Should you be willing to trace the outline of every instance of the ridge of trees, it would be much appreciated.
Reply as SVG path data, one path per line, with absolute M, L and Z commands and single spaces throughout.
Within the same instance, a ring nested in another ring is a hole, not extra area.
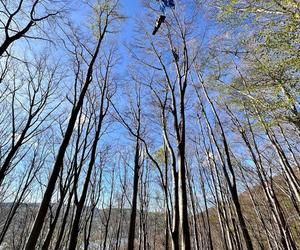
M 186 250 L 193 249 L 282 249 L 295 250 L 300 247 L 300 167 L 299 62 L 300 4 L 297 0 L 248 1 L 244 0 L 177 1 L 176 9 L 169 12 L 166 21 L 155 37 L 151 35 L 157 12 L 157 2 L 144 1 L 137 19 L 130 39 L 123 45 L 126 18 L 121 0 L 99 0 L 78 1 L 75 5 L 70 2 L 55 0 L 2 0 L 0 6 L 0 157 L 0 248 L 13 249 L 146 249 Z

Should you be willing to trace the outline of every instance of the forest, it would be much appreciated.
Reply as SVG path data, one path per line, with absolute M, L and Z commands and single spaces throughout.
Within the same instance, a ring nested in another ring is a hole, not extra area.
M 300 250 L 300 0 L 38 0 L 0 0 L 0 250 L 76 250 L 135 250 Z

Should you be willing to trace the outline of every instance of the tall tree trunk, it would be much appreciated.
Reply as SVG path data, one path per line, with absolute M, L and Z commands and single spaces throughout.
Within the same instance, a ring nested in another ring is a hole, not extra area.
M 109 231 L 111 218 L 112 212 L 113 201 L 114 185 L 114 171 L 113 169 L 112 178 L 111 188 L 110 195 L 108 211 L 108 214 L 104 216 L 106 217 L 105 228 L 104 238 L 102 250 L 106 250 L 107 242 Z
M 72 111 L 68 126 L 58 152 L 52 171 L 51 175 L 49 180 L 42 200 L 34 223 L 29 236 L 28 240 L 26 244 L 25 250 L 30 250 L 35 249 L 36 244 L 41 232 L 43 226 L 50 202 L 52 197 L 60 171 L 63 166 L 63 162 L 66 151 L 70 141 L 77 118 L 79 112 L 83 104 L 84 98 L 90 84 L 92 82 L 93 68 L 99 53 L 101 43 L 104 37 L 105 32 L 99 39 L 94 53 L 92 58 L 89 64 L 88 70 L 86 76 L 85 82 L 80 94 L 79 99 Z
M 190 195 L 192 210 L 193 220 L 193 224 L 195 236 L 195 249 L 198 250 L 200 249 L 200 241 L 199 237 L 198 222 L 197 217 L 198 215 L 196 207 L 196 201 L 194 196 L 194 192 L 192 184 L 193 184 L 192 179 L 192 177 L 190 171 L 187 172 L 188 176 L 188 186 Z M 201 214 L 203 214 L 202 211 Z
M 218 126 L 220 127 L 221 132 L 222 142 L 224 147 L 226 162 L 223 158 L 216 140 L 207 117 L 204 108 L 203 108 L 206 119 L 208 122 L 212 136 L 217 148 L 220 160 L 222 161 L 223 169 L 224 174 L 228 185 L 229 189 L 236 211 L 240 225 L 241 230 L 248 250 L 253 250 L 253 246 L 251 238 L 247 228 L 246 223 L 244 218 L 239 200 L 236 183 L 235 172 L 232 163 L 226 136 L 220 119 L 218 114 L 212 101 L 208 94 L 208 93 L 200 76 L 199 75 L 199 79 L 206 98 L 209 103 L 215 117 L 217 121 Z M 229 172 L 226 170 L 228 166 Z
M 92 173 L 96 159 L 97 150 L 98 142 L 99 142 L 102 125 L 103 120 L 106 112 L 104 109 L 104 99 L 106 95 L 106 84 L 103 90 L 101 98 L 101 102 L 99 118 L 97 126 L 96 131 L 95 137 L 93 142 L 91 156 L 87 171 L 85 180 L 80 200 L 79 201 L 77 205 L 76 203 L 76 211 L 72 226 L 71 236 L 69 246 L 69 250 L 76 249 L 77 242 L 78 238 L 79 229 L 81 216 L 87 196 Z
M 66 207 L 65 214 L 64 212 L 63 218 L 61 223 L 61 227 L 57 236 L 55 244 L 54 250 L 56 250 L 60 249 L 61 243 L 63 239 L 65 233 L 65 229 L 67 225 L 69 214 L 69 212 L 71 208 L 71 202 L 73 197 L 74 191 L 73 189 L 72 191 L 69 195 L 68 200 Z
M 140 162 L 141 152 L 140 135 L 141 137 L 141 86 L 139 85 L 136 87 L 138 88 L 138 92 L 136 94 L 136 106 L 135 108 L 131 107 L 134 112 L 133 118 L 135 129 L 135 134 L 136 140 L 135 144 L 134 167 L 134 171 L 133 190 L 131 208 L 130 220 L 128 238 L 127 249 L 129 250 L 133 250 L 135 247 L 136 220 L 137 212 L 137 204 L 139 188 L 140 171 L 141 165 L 143 163 Z
M 259 150 L 249 118 L 246 111 L 247 124 L 249 128 L 250 135 L 254 145 L 254 148 L 251 147 L 250 141 L 240 123 L 237 118 L 233 115 L 231 111 L 227 108 L 230 114 L 234 121 L 235 127 L 236 125 L 248 150 L 255 165 L 257 169 L 257 173 L 262 187 L 264 191 L 264 194 L 270 206 L 272 215 L 274 219 L 278 232 L 280 236 L 281 243 L 285 249 L 290 249 L 289 246 L 291 243 L 291 249 L 295 249 L 294 245 L 289 228 L 287 224 L 280 204 L 278 200 L 277 196 L 273 187 L 272 176 L 270 180 L 269 180 L 265 171 L 263 165 L 262 157 Z M 257 154 L 256 157 L 255 150 Z
M 130 221 L 128 239 L 128 243 L 127 248 L 128 250 L 132 250 L 134 249 L 135 235 L 136 219 L 137 209 L 138 186 L 139 182 L 140 168 L 140 144 L 137 136 L 135 150 L 134 170 L 134 178 L 133 189 L 132 206 L 131 210 Z M 139 137 L 139 128 L 138 130 L 138 135 Z

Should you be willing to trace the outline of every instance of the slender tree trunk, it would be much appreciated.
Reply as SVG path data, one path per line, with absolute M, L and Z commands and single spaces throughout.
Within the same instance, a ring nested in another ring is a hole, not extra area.
M 137 209 L 138 186 L 139 182 L 140 168 L 140 145 L 139 140 L 137 137 L 136 142 L 135 151 L 134 170 L 134 180 L 133 189 L 132 206 L 131 210 L 130 221 L 128 239 L 128 244 L 127 248 L 128 250 L 132 250 L 134 249 L 135 235 L 136 219 Z M 138 135 L 139 137 L 139 128 L 138 130 Z
M 105 229 L 103 245 L 103 250 L 105 250 L 107 245 L 107 241 L 109 232 L 109 229 L 111 218 L 113 202 L 114 182 L 114 171 L 113 169 L 112 178 L 111 189 L 109 202 L 108 213 L 107 217 L 106 218 Z
M 98 123 L 97 125 L 95 137 L 93 142 L 91 156 L 83 188 L 80 200 L 76 206 L 76 210 L 75 217 L 73 221 L 70 242 L 69 246 L 69 250 L 75 249 L 77 244 L 79 230 L 80 222 L 81 215 L 83 210 L 87 195 L 91 177 L 94 166 L 96 159 L 97 148 L 100 137 L 100 136 L 102 125 L 103 120 L 105 115 L 103 114 L 105 113 L 103 104 L 104 102 L 104 97 L 106 92 L 105 87 L 102 94 L 100 113 Z
M 259 179 L 262 187 L 264 191 L 265 197 L 269 204 L 271 209 L 272 215 L 276 224 L 281 239 L 281 243 L 285 249 L 295 249 L 294 245 L 289 228 L 284 217 L 281 206 L 277 198 L 277 196 L 273 187 L 272 180 L 268 180 L 268 178 L 263 167 L 261 156 L 256 141 L 248 116 L 247 117 L 247 121 L 251 137 L 254 145 L 254 149 L 251 146 L 250 141 L 242 127 L 237 118 L 234 117 L 231 111 L 227 108 L 231 116 L 234 120 L 234 123 L 237 127 L 247 148 L 250 153 L 252 159 L 256 166 Z M 257 153 L 258 157 L 257 158 L 254 150 L 255 149 Z M 291 248 L 288 246 L 291 245 Z
M 190 171 L 188 171 L 188 185 L 190 194 L 192 210 L 193 219 L 193 223 L 195 236 L 195 249 L 198 250 L 200 249 L 200 242 L 199 237 L 198 222 L 197 217 L 198 215 L 196 207 L 196 203 L 194 195 L 194 191 L 192 185 L 192 177 L 190 173 Z
M 178 176 L 179 182 L 178 186 L 179 194 L 179 215 L 181 219 L 180 220 L 180 227 L 183 233 L 182 238 L 182 244 L 181 248 L 185 250 L 190 250 L 191 248 L 190 234 L 189 223 L 187 195 L 186 178 L 185 157 L 185 152 L 184 148 L 185 146 L 181 144 L 179 147 L 181 152 L 179 158 L 179 171 Z
M 66 150 L 69 144 L 77 118 L 79 112 L 83 104 L 84 98 L 90 84 L 92 80 L 93 68 L 97 58 L 100 48 L 101 43 L 104 36 L 104 33 L 99 40 L 92 58 L 90 62 L 85 82 L 80 94 L 79 99 L 71 114 L 67 129 L 65 133 L 64 138 L 61 144 L 54 164 L 50 178 L 46 189 L 39 209 L 34 223 L 32 228 L 26 245 L 25 250 L 30 250 L 35 249 L 36 244 L 41 232 L 48 209 L 56 184 L 60 171 L 63 166 L 63 162 Z
M 209 250 L 213 250 L 212 234 L 211 231 L 211 224 L 208 211 L 207 197 L 206 192 L 204 180 L 203 173 L 201 169 L 201 166 L 199 166 L 200 180 L 201 188 L 203 196 L 204 203 L 205 207 L 205 213 L 207 222 L 208 238 L 208 242 Z
M 233 166 L 231 160 L 230 155 L 229 148 L 223 127 L 219 117 L 213 103 L 210 98 L 202 80 L 200 79 L 199 79 L 201 83 L 206 98 L 210 105 L 214 115 L 221 130 L 222 141 L 223 143 L 225 154 L 227 166 L 228 167 L 225 166 L 225 162 L 222 162 L 224 174 L 231 194 L 232 200 L 235 206 L 236 211 L 239 221 L 241 230 L 248 250 L 253 250 L 253 246 L 251 238 L 247 228 L 245 220 L 242 211 L 238 196 L 238 192 L 237 191 L 235 174 Z M 214 135 L 213 132 L 212 135 L 213 139 L 216 144 L 217 147 L 220 160 L 224 161 Z M 227 171 L 227 167 L 229 168 L 229 172 L 230 172 L 231 177 L 230 179 L 229 174 Z M 208 120 L 206 114 L 205 115 L 207 122 Z M 210 131 L 212 132 L 212 130 L 210 126 Z
M 36 174 L 37 170 L 35 170 L 36 158 L 35 154 L 34 156 L 31 163 L 29 167 L 29 171 L 26 176 L 24 176 L 22 182 L 21 180 L 20 186 L 15 196 L 14 201 L 10 209 L 6 219 L 3 226 L 2 225 L 2 230 L 0 234 L 0 246 L 3 241 L 6 234 L 12 222 L 14 217 L 16 214 L 18 209 L 22 203 L 26 195 L 26 190 L 27 192 L 28 188 L 34 179 L 34 178 Z M 25 178 L 25 183 L 23 187 L 22 188 L 23 181 Z
M 173 250 L 178 250 L 180 249 L 180 245 L 179 222 L 179 207 L 178 188 L 178 176 L 177 172 L 172 174 L 174 175 L 173 179 L 174 191 L 173 212 L 173 216 L 172 235 L 171 233 L 172 239 L 172 246 Z
M 119 213 L 119 217 L 120 215 L 118 222 L 117 230 L 116 235 L 116 240 L 115 249 L 118 250 L 120 247 L 120 243 L 121 245 L 120 239 L 122 239 L 122 233 L 123 217 L 124 213 L 123 208 L 124 204 L 125 192 L 122 192 L 120 203 L 120 207 L 119 205 L 118 210 L 120 211 Z M 126 175 L 125 173 L 125 177 L 126 179 Z
M 63 239 L 63 237 L 65 233 L 65 229 L 67 225 L 67 221 L 69 216 L 69 212 L 71 207 L 71 203 L 73 196 L 74 191 L 72 191 L 69 195 L 68 201 L 67 203 L 65 212 L 61 223 L 61 227 L 56 240 L 54 250 L 56 250 L 60 249 L 61 243 Z

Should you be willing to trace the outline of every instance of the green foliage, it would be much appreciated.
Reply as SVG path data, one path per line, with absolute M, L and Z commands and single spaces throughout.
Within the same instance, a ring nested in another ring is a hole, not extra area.
M 259 108 L 259 112 L 271 123 L 276 122 L 287 121 L 296 124 L 299 119 L 298 109 L 300 74 L 300 5 L 291 0 L 278 1 L 272 0 L 247 1 L 241 0 L 233 0 L 229 1 L 222 1 L 223 5 L 220 12 L 220 21 L 224 21 L 231 26 L 234 31 L 239 33 L 238 39 L 234 35 L 231 42 L 248 52 L 241 59 L 239 63 L 240 71 L 230 85 L 230 93 L 236 103 L 241 103 L 251 110 Z
M 165 154 L 164 147 L 160 147 L 154 154 L 154 158 L 158 163 L 160 165 L 164 165 L 165 163 Z

